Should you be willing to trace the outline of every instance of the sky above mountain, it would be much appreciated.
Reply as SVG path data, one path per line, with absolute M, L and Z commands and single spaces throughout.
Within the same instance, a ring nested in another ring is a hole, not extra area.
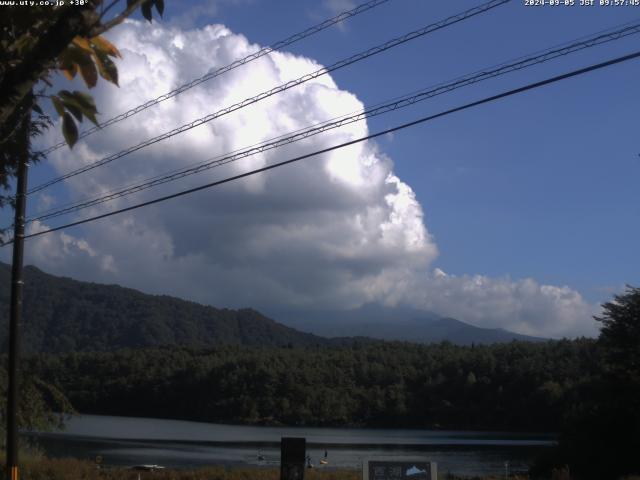
M 636 61 L 535 91 L 199 193 L 28 241 L 25 260 L 51 273 L 129 286 L 153 293 L 166 293 L 221 307 L 268 307 L 304 309 L 351 309 L 372 303 L 428 310 L 479 326 L 549 337 L 592 335 L 597 331 L 590 315 L 626 283 L 638 284 L 639 261 L 634 248 L 640 240 L 640 196 L 635 185 L 640 173 L 637 138 L 640 62 Z M 180 168 L 502 62 L 633 20 L 640 10 L 631 8 L 578 7 L 538 8 L 512 3 L 267 99 L 30 197 L 30 211 L 35 213 Z M 309 1 L 221 0 L 168 2 L 164 20 L 151 25 L 133 19 L 108 34 L 121 51 L 120 89 L 101 82 L 93 92 L 103 120 L 353 6 L 351 0 Z M 392 0 L 386 4 L 284 50 L 227 73 L 80 142 L 71 152 L 63 148 L 51 154 L 47 163 L 31 169 L 32 186 L 390 39 L 473 6 L 478 2 Z M 29 225 L 33 231 L 195 186 L 342 142 L 559 73 L 635 51 L 639 35 L 454 92 L 394 114 L 358 123 L 218 168 L 65 218 Z M 52 129 L 41 142 L 43 146 L 59 140 L 59 129 Z M 68 88 L 67 80 L 57 79 L 55 87 Z

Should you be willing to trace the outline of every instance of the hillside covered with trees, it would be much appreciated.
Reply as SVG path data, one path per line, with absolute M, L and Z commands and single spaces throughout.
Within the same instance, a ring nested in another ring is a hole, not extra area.
M 100 351 L 166 345 L 201 347 L 224 344 L 253 345 L 312 345 L 329 343 L 327 339 L 293 329 L 272 320 L 252 309 L 233 310 L 210 307 L 168 296 L 150 295 L 116 285 L 106 285 L 79 281 L 47 274 L 29 265 L 25 270 L 23 338 L 24 352 L 51 352 Z M 0 262 L 0 315 L 8 319 L 10 287 L 10 266 Z M 3 323 L 0 327 L 0 342 L 5 343 L 7 324 Z

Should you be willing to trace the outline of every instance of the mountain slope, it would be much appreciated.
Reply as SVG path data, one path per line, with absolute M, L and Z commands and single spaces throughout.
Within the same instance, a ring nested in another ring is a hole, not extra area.
M 432 343 L 447 341 L 460 345 L 501 343 L 515 340 L 528 341 L 545 341 L 546 339 L 519 334 L 500 329 L 493 329 L 477 327 L 453 318 L 443 317 L 434 313 L 405 307 L 389 307 L 373 304 L 367 304 L 351 311 L 289 312 L 273 310 L 268 313 L 291 327 L 323 336 L 339 335 L 344 337 L 363 336 L 378 339 L 406 341 L 421 343 Z
M 310 334 L 301 332 L 273 321 L 253 309 L 232 310 L 215 308 L 167 296 L 148 295 L 138 291 L 114 285 L 95 284 L 47 274 L 32 266 L 26 266 L 22 336 L 24 351 L 30 352 L 106 351 L 120 348 L 167 345 L 183 345 L 202 347 L 221 344 L 264 345 L 278 346 L 291 344 L 298 346 L 325 344 L 329 340 Z M 10 294 L 10 267 L 0 262 L 0 314 L 7 319 Z M 4 347 L 8 321 L 0 325 L 0 338 Z

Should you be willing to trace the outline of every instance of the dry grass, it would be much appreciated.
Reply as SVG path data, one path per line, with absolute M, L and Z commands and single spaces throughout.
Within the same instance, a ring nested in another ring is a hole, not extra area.
M 104 468 L 98 469 L 93 462 L 74 459 L 51 459 L 35 456 L 21 456 L 23 464 L 20 473 L 21 480 L 139 480 L 196 480 L 280 480 L 279 469 L 228 467 L 219 466 L 202 468 L 194 470 L 164 470 L 153 472 L 144 471 L 140 472 L 124 468 Z M 358 480 L 362 479 L 360 470 L 347 470 L 314 469 L 305 471 L 305 480 Z M 550 480 L 570 480 L 569 472 L 563 468 L 554 471 Z M 489 476 L 487 477 L 475 477 L 467 480 L 503 480 L 504 476 Z M 442 473 L 438 476 L 442 480 L 465 480 L 465 477 L 450 476 Z M 529 476 L 510 476 L 510 480 L 529 480 Z M 640 480 L 640 476 L 629 476 L 619 480 Z M 6 478 L 3 464 L 0 468 L 0 478 Z
M 139 480 L 193 480 L 280 480 L 279 469 L 207 467 L 194 470 L 163 470 L 154 472 L 144 471 L 140 472 L 122 468 L 105 468 L 99 469 L 91 462 L 73 459 L 42 459 L 25 461 L 20 472 L 20 480 Z M 359 480 L 361 476 L 359 471 L 351 470 L 306 470 L 305 475 L 305 480 Z
M 98 469 L 93 462 L 74 459 L 59 459 L 35 458 L 25 462 L 21 470 L 21 480 L 139 480 L 195 480 L 279 480 L 280 476 L 278 469 L 232 467 L 226 468 L 221 466 L 200 468 L 196 470 L 164 470 L 153 472 L 144 471 L 140 472 L 122 468 L 106 468 Z M 305 474 L 305 480 L 361 480 L 362 476 L 359 470 L 306 469 Z M 443 480 L 464 480 L 463 477 L 455 477 L 442 474 L 438 476 Z M 485 477 L 472 480 L 503 480 L 503 477 Z M 513 476 L 510 480 L 529 480 L 524 477 Z

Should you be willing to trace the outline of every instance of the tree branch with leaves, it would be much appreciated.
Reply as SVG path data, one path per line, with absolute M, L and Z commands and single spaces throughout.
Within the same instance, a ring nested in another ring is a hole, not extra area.
M 102 35 L 115 27 L 139 9 L 144 18 L 151 22 L 154 8 L 161 17 L 164 10 L 164 0 L 116 0 L 109 2 L 102 0 L 85 0 L 85 5 L 40 6 L 5 8 L 0 16 L 0 186 L 6 189 L 10 178 L 15 175 L 15 165 L 14 154 L 19 151 L 29 150 L 29 161 L 34 162 L 40 160 L 39 156 L 30 150 L 29 143 L 24 141 L 26 131 L 29 136 L 37 135 L 52 123 L 41 107 L 40 100 L 49 99 L 62 121 L 62 131 L 67 144 L 72 148 L 78 137 L 77 122 L 82 122 L 86 118 L 97 126 L 98 108 L 90 94 L 77 90 L 61 90 L 55 94 L 48 91 L 52 88 L 51 77 L 60 73 L 70 80 L 80 75 L 88 89 L 94 88 L 100 77 L 118 86 L 118 71 L 113 59 L 121 56 L 118 49 Z M 0 197 L 0 208 L 4 201 Z M 37 115 L 32 120 L 32 112 Z M 32 128 L 35 121 L 37 128 Z

